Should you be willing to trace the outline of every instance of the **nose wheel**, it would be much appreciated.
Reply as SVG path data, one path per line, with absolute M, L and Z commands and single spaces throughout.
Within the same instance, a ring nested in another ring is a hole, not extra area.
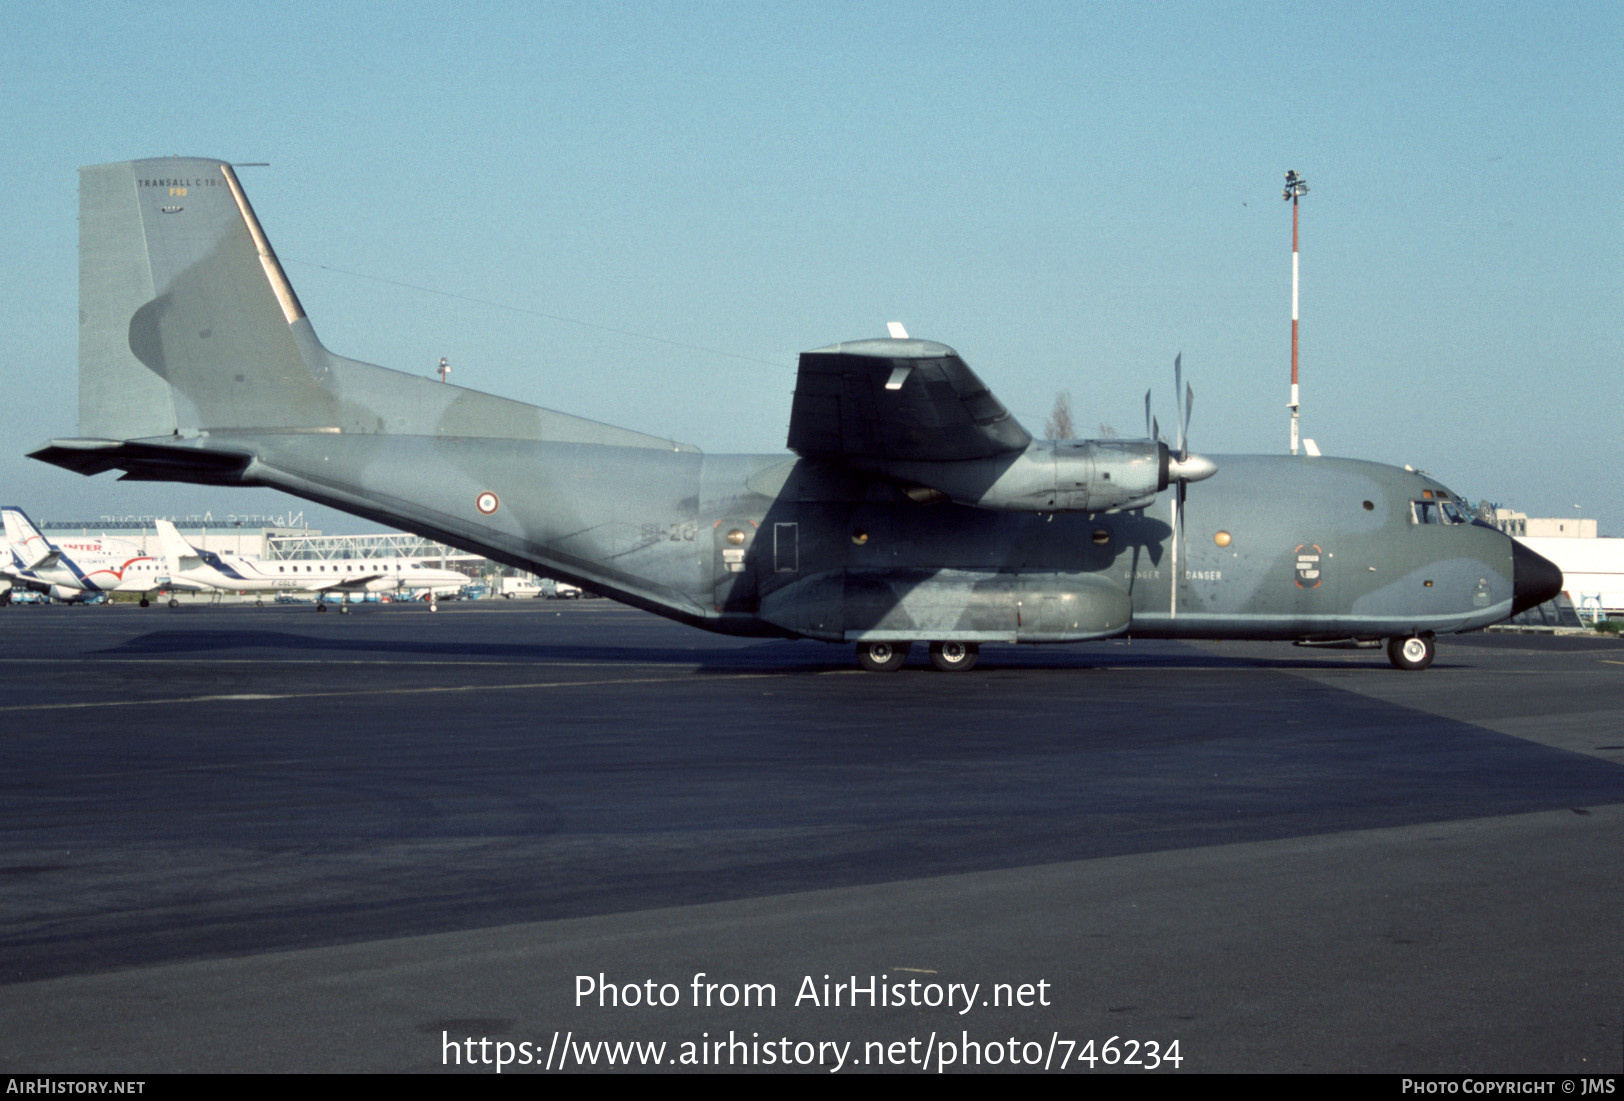
M 886 641 L 858 643 L 857 652 L 859 665 L 866 671 L 881 672 L 890 672 L 901 668 L 906 661 L 910 647 L 908 643 L 898 643 Z
M 1436 640 L 1431 634 L 1422 636 L 1396 637 L 1389 639 L 1387 646 L 1387 654 L 1392 665 L 1400 670 L 1411 671 L 1424 670 L 1432 664 L 1436 651 Z

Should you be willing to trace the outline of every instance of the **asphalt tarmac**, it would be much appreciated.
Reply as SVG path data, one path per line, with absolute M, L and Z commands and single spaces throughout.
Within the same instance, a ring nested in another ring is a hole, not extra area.
M 1602 640 L 1495 634 L 1443 640 L 1432 670 L 1400 674 L 1376 651 L 1309 650 L 1282 644 L 1119 642 L 1049 648 L 988 646 L 972 673 L 935 673 L 922 652 L 899 674 L 859 673 L 849 647 L 715 637 L 602 601 L 532 601 L 314 611 L 313 607 L 11 607 L 0 614 L 0 1069 L 10 1073 L 310 1070 L 491 1072 L 609 1066 L 852 1070 L 1309 1071 L 1621 1073 L 1624 1059 L 1624 644 Z

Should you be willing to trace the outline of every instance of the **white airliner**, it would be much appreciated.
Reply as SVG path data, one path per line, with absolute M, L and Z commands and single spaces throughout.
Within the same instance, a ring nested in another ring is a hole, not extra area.
M 1 511 L 8 546 L 0 572 L 17 587 L 48 593 L 53 600 L 72 603 L 98 593 L 140 593 L 142 606 L 149 604 L 149 594 L 170 589 L 194 590 L 198 587 L 174 581 L 164 560 L 145 554 L 135 542 L 104 536 L 72 536 L 53 544 L 19 507 L 6 507 Z
M 469 576 L 454 570 L 434 568 L 410 558 L 317 559 L 275 560 L 213 552 L 193 547 L 168 520 L 156 519 L 156 525 L 173 580 L 194 587 L 241 593 L 286 592 L 330 592 L 346 594 L 377 592 L 407 592 L 439 595 L 456 592 L 469 583 Z

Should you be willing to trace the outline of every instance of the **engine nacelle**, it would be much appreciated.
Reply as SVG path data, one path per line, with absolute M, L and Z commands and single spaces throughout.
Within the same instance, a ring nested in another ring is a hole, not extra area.
M 1035 441 L 1017 455 L 947 463 L 887 462 L 881 467 L 887 474 L 936 490 L 961 504 L 1006 511 L 1067 512 L 1094 512 L 1145 507 L 1172 482 L 1200 480 L 1217 470 L 1210 461 L 1191 454 L 1180 462 L 1164 444 L 1149 440 Z

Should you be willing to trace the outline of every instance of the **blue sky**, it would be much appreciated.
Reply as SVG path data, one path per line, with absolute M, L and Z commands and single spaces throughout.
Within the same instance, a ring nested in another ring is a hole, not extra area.
M 329 532 L 369 526 L 268 493 L 84 479 L 21 458 L 43 440 L 76 432 L 77 166 L 172 153 L 271 163 L 240 174 L 322 340 L 339 353 L 426 375 L 447 355 L 461 384 L 729 452 L 782 450 L 798 351 L 882 333 L 888 320 L 955 347 L 1028 427 L 1038 432 L 1059 390 L 1070 391 L 1079 427 L 1140 433 L 1145 389 L 1171 424 L 1173 355 L 1196 389 L 1193 443 L 1209 453 L 1284 451 L 1289 370 L 1290 211 L 1279 195 L 1287 168 L 1309 179 L 1302 210 L 1303 429 L 1327 453 L 1417 465 L 1460 492 L 1541 514 L 1598 516 L 1605 534 L 1624 535 L 1624 484 L 1611 457 L 1624 400 L 1620 366 L 1624 311 L 1624 6 L 1601 4 L 364 4 L 360 3 L 14 6 L 0 50 L 1 136 L 13 201 L 0 216 L 7 395 L 0 445 L 0 496 L 50 520 L 136 513 L 300 511 Z

